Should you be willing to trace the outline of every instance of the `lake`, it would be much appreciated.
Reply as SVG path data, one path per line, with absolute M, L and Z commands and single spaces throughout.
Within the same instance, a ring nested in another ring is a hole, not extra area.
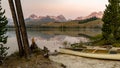
M 27 31 L 29 42 L 29 44 L 31 44 L 31 40 L 34 36 L 37 45 L 39 45 L 37 46 L 43 49 L 44 45 L 45 46 L 52 52 L 54 52 L 54 50 L 59 50 L 59 47 L 62 47 L 64 42 L 68 42 L 70 44 L 82 42 L 87 42 L 89 41 L 89 37 L 92 37 L 96 35 L 101 33 L 101 30 L 99 29 L 68 29 L 64 30 L 54 29 L 48 30 L 50 29 L 44 29 L 46 30 L 42 29 L 43 30 L 39 29 L 31 29 L 33 28 L 27 30 Z M 7 47 L 11 47 L 10 48 L 8 51 L 8 55 L 9 55 L 17 51 L 18 51 L 18 47 L 17 43 L 16 36 L 14 29 L 9 29 L 7 33 L 8 37 L 8 41 L 6 45 Z

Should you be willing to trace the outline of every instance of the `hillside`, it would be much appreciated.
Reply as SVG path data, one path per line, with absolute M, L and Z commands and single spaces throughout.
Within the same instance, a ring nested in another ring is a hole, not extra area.
M 65 23 L 61 22 L 52 22 L 40 25 L 42 26 L 51 27 L 61 27 L 65 28 L 66 27 L 70 27 L 83 28 L 101 28 L 103 23 L 100 19 L 92 21 L 91 21 L 81 24 L 80 25 L 79 21 L 75 21 L 63 22 Z

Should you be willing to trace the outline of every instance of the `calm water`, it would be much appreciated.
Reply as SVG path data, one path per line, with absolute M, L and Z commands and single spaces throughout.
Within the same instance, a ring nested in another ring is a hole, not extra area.
M 48 47 L 51 52 L 55 51 L 53 50 L 58 50 L 60 49 L 58 48 L 63 46 L 63 42 L 67 41 L 70 45 L 71 44 L 81 42 L 85 42 L 89 41 L 89 37 L 91 37 L 101 33 L 101 30 L 99 29 L 78 29 L 80 30 L 76 29 L 72 30 L 74 29 L 63 30 L 65 31 L 61 30 L 54 30 L 56 29 L 52 30 L 42 30 L 36 29 L 32 30 L 34 29 L 30 29 L 28 30 L 27 31 L 29 42 L 29 44 L 31 44 L 31 40 L 34 36 L 36 42 L 38 46 L 38 47 L 43 48 L 44 46 Z M 9 30 L 7 33 L 8 37 L 8 41 L 6 45 L 7 46 L 11 48 L 8 50 L 9 54 L 10 56 L 10 54 L 16 52 L 14 51 L 18 51 L 18 47 L 16 38 L 15 31 L 13 30 Z

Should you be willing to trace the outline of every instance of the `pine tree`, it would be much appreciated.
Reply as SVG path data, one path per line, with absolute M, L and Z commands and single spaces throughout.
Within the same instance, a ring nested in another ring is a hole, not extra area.
M 2 62 L 6 56 L 7 55 L 6 51 L 8 48 L 3 46 L 7 41 L 7 36 L 5 35 L 7 30 L 6 27 L 7 23 L 8 23 L 7 19 L 4 14 L 5 13 L 5 9 L 3 12 L 2 9 L 1 4 L 1 0 L 0 1 L 0 62 Z
M 107 43 L 111 43 L 111 42 L 110 39 L 111 41 L 111 37 L 112 35 L 113 39 L 117 40 L 119 36 L 118 37 L 119 32 L 118 31 L 120 24 L 120 9 L 118 8 L 120 8 L 119 4 L 119 0 L 109 0 L 109 4 L 107 5 L 106 6 L 106 10 L 105 8 L 104 14 L 102 20 L 104 22 L 102 30 L 103 37 L 106 42 L 107 40 Z
M 114 38 L 116 41 L 120 41 L 120 3 L 119 5 L 120 1 L 120 0 L 117 0 L 116 9 L 116 17 L 113 19 L 117 20 L 113 23 L 116 23 L 114 24 L 114 28 L 113 32 Z

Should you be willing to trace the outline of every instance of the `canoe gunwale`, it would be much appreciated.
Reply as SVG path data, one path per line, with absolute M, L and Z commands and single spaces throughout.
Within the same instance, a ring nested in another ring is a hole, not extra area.
M 89 53 L 87 53 L 76 51 L 71 50 L 67 49 L 60 49 L 60 53 L 69 54 L 79 56 L 92 58 L 105 59 L 116 60 L 120 60 L 120 54 L 108 54 L 110 53 L 103 54 Z

